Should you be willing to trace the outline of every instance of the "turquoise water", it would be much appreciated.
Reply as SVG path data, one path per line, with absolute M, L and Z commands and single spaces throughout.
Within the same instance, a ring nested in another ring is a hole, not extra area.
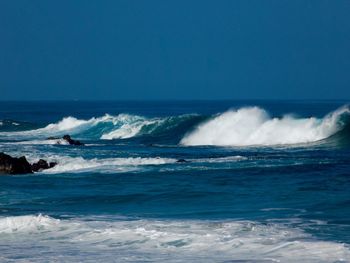
M 350 262 L 350 154 L 349 109 L 344 101 L 323 102 L 313 101 L 236 101 L 136 102 L 1 102 L 0 107 L 0 151 L 16 156 L 25 155 L 31 163 L 41 158 L 59 163 L 55 168 L 30 175 L 0 176 L 0 262 L 45 262 L 49 261 L 68 262 L 84 261 L 127 262 L 278 262 Z M 60 145 L 45 138 L 69 134 L 85 143 L 83 147 Z M 183 158 L 187 162 L 177 162 Z

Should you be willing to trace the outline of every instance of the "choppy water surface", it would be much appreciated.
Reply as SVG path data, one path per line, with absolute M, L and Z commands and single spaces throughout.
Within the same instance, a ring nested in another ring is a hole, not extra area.
M 0 262 L 92 261 L 121 262 L 227 262 L 350 262 L 350 112 L 347 102 L 254 102 L 250 101 L 188 102 L 2 102 L 0 106 L 0 151 L 16 156 L 25 155 L 31 163 L 41 158 L 59 163 L 52 169 L 30 175 L 0 176 Z M 60 144 L 46 138 L 68 134 L 86 143 L 83 147 Z M 177 162 L 183 158 L 187 162 Z

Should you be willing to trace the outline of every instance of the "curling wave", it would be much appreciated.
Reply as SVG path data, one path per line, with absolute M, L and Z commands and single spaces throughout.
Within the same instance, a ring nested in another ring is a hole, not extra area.
M 66 117 L 56 123 L 51 123 L 45 127 L 33 130 L 4 132 L 0 132 L 0 138 L 3 139 L 27 140 L 40 139 L 51 136 L 61 136 L 65 134 L 70 134 L 80 138 L 99 139 L 109 140 L 116 139 L 125 139 L 142 136 L 161 136 L 170 132 L 172 137 L 176 137 L 183 136 L 186 132 L 188 128 L 193 126 L 203 119 L 203 117 L 194 114 L 190 114 L 160 118 L 147 118 L 142 116 L 126 114 L 120 114 L 116 116 L 107 114 L 97 118 L 94 117 L 88 120 L 78 119 L 74 117 Z M 173 135 L 172 131 L 173 131 L 177 134 Z M 48 145 L 51 142 L 46 141 Z
M 185 136 L 180 143 L 187 146 L 206 145 L 228 146 L 273 145 L 298 144 L 320 141 L 333 135 L 345 128 L 349 122 L 350 108 L 344 106 L 320 119 L 314 117 L 306 118 L 297 118 L 291 115 L 287 115 L 281 118 L 271 118 L 265 110 L 258 107 L 248 107 L 235 110 L 231 110 L 218 115 L 204 123 L 200 124 L 195 130 Z

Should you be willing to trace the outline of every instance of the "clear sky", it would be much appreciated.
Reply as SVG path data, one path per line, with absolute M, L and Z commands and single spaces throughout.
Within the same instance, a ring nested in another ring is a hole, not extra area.
M 57 1 L 39 0 L 0 0 L 0 100 L 85 99 L 244 99 L 350 99 L 350 1 L 346 0 L 194 0 L 93 0 L 61 0 Z

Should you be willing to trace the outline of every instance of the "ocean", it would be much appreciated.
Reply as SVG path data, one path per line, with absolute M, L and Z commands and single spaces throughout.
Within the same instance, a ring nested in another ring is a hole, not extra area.
M 18 157 L 24 155 L 31 163 L 42 159 L 58 162 L 56 167 L 33 174 L 0 176 L 0 262 L 281 262 L 350 262 L 350 108 L 345 101 L 73 101 L 53 102 L 0 102 L 0 151 Z M 46 139 L 50 137 L 60 137 L 66 134 L 83 142 L 84 146 L 66 145 L 63 141 Z

